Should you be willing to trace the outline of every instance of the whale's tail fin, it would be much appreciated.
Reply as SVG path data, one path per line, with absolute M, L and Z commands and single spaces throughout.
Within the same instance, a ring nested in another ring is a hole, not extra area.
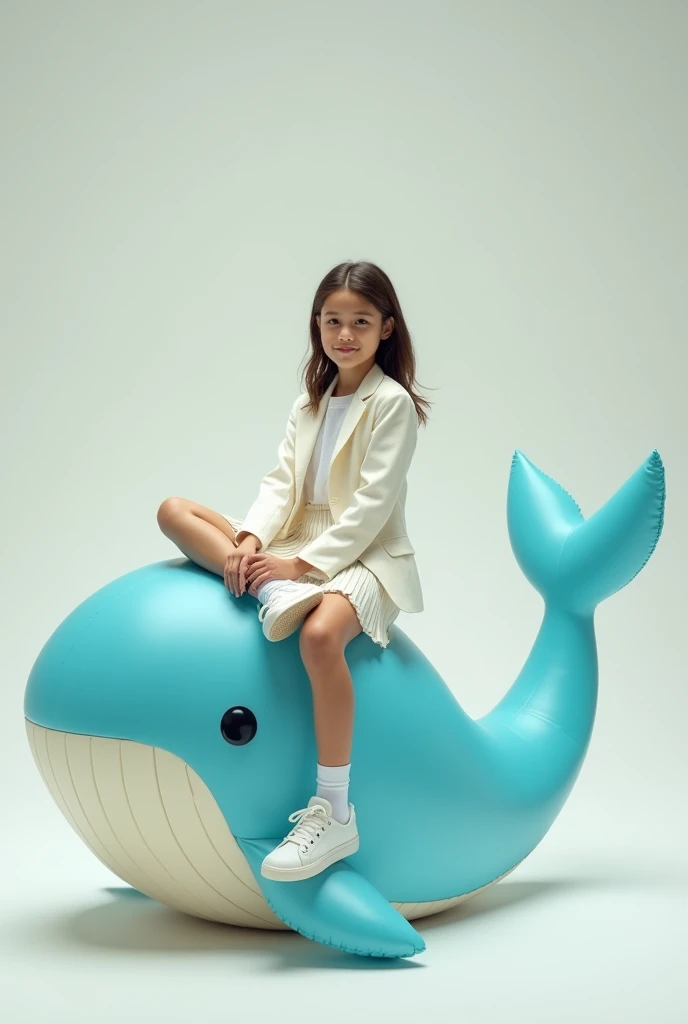
M 663 527 L 665 500 L 665 473 L 659 453 L 655 450 L 604 505 L 589 520 L 584 518 L 576 502 L 560 485 L 542 472 L 517 449 L 512 459 L 507 500 L 508 531 L 513 552 L 522 571 L 547 602 L 581 614 L 592 614 L 599 603 L 628 584 L 643 567 L 655 549 Z

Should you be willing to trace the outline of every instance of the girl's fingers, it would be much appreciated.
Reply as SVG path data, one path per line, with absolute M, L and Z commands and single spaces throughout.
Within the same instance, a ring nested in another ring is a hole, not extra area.
M 270 573 L 263 560 L 257 560 L 249 554 L 242 556 L 236 569 L 227 569 L 229 564 L 225 563 L 224 574 L 225 585 L 235 597 L 239 598 L 245 590 L 256 589 L 263 583 L 271 579 Z
M 262 585 L 262 583 L 267 582 L 271 578 L 269 573 L 270 572 L 266 571 L 259 575 L 252 580 L 252 584 L 256 589 Z
M 232 563 L 225 562 L 224 575 L 225 585 L 236 598 L 240 597 L 243 592 L 242 583 L 241 567 L 243 558 L 236 568 L 228 567 Z
M 237 597 L 241 596 L 243 589 L 241 577 L 241 571 L 239 567 L 234 574 L 234 584 L 237 589 Z
M 244 556 L 241 561 L 240 566 L 240 576 L 243 580 L 243 586 L 250 585 L 250 581 L 249 572 L 251 571 L 250 562 L 248 556 Z
M 229 587 L 232 593 L 235 597 L 239 596 L 238 590 L 237 577 L 237 573 L 234 571 L 230 571 L 228 575 L 229 575 Z

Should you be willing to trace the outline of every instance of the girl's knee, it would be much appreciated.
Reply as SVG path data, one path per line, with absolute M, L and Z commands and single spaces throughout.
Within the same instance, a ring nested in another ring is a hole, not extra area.
M 188 500 L 180 497 L 168 497 L 162 501 L 157 511 L 157 522 L 161 528 L 168 526 L 177 521 L 188 509 L 189 504 Z
M 310 654 L 327 653 L 333 655 L 343 652 L 344 646 L 338 635 L 327 622 L 311 613 L 302 624 L 299 636 L 299 644 L 301 651 Z

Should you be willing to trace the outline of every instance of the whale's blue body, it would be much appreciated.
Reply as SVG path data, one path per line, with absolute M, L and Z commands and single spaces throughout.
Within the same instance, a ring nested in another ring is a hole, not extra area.
M 119 578 L 89 597 L 63 621 L 39 654 L 28 683 L 24 711 L 29 722 L 66 733 L 131 740 L 171 752 L 191 767 L 208 786 L 272 910 L 288 925 L 314 939 L 367 955 L 408 956 L 424 948 L 419 934 L 389 903 L 444 900 L 482 887 L 509 871 L 534 849 L 551 826 L 573 786 L 588 748 L 595 714 L 598 677 L 593 618 L 596 605 L 632 580 L 649 558 L 661 533 L 665 500 L 664 469 L 656 450 L 596 514 L 586 521 L 571 497 L 518 451 L 512 460 L 507 507 L 510 540 L 520 567 L 545 600 L 544 620 L 528 659 L 512 687 L 491 712 L 475 722 L 463 710 L 430 661 L 398 627 L 392 626 L 392 643 L 383 651 L 362 633 L 346 647 L 356 703 L 350 798 L 357 809 L 360 851 L 312 879 L 296 883 L 274 883 L 260 876 L 260 861 L 287 832 L 286 814 L 306 804 L 314 789 L 315 746 L 310 685 L 299 655 L 298 632 L 277 644 L 264 640 L 252 597 L 233 598 L 220 579 L 183 558 L 150 565 Z M 242 746 L 227 744 L 219 727 L 224 712 L 235 705 L 250 708 L 259 723 L 254 740 Z

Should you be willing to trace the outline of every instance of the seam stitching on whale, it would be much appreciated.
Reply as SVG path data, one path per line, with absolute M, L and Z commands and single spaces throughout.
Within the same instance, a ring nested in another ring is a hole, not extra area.
M 650 458 L 651 458 L 655 466 L 659 464 L 659 471 L 661 479 L 661 493 L 659 496 L 659 513 L 658 520 L 655 526 L 655 533 L 654 540 L 643 563 L 634 575 L 628 582 L 629 583 L 641 572 L 647 562 L 654 552 L 659 540 L 663 527 L 665 512 L 666 486 L 666 480 L 658 450 L 654 449 Z
M 574 744 L 578 748 L 582 749 L 584 745 L 581 741 L 577 739 L 572 735 L 559 723 L 543 713 L 533 709 L 528 709 L 523 713 L 544 721 L 553 726 L 566 735 Z
M 374 950 L 362 949 L 347 945 L 333 942 L 325 939 L 324 937 L 318 938 L 301 927 L 297 926 L 292 922 L 283 914 L 277 911 L 271 900 L 266 896 L 266 900 L 268 904 L 278 917 L 294 931 L 313 941 L 359 955 L 364 955 L 391 958 L 408 957 L 425 950 L 425 945 L 418 946 L 414 946 L 413 950 L 405 953 L 391 953 L 380 950 Z

